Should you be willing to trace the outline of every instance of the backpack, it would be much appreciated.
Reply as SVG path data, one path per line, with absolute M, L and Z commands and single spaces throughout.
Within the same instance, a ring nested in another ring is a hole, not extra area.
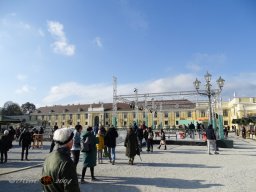
M 81 149 L 81 152 L 90 152 L 91 150 L 91 141 L 90 137 L 85 138 L 87 139 L 82 143 Z

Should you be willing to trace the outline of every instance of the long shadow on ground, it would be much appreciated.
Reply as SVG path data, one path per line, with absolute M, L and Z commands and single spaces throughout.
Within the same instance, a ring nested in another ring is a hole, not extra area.
M 154 188 L 150 189 L 150 187 L 164 188 L 166 188 L 164 190 L 170 189 L 167 191 L 171 191 L 171 189 L 193 189 L 208 188 L 222 186 L 224 185 L 219 184 L 204 184 L 205 180 L 186 180 L 182 179 L 162 178 L 150 178 L 130 177 L 99 177 L 100 181 L 96 183 L 90 183 L 89 185 L 81 186 L 81 189 L 83 189 L 87 191 L 112 191 L 126 191 L 133 192 L 142 191 L 138 189 L 141 185 L 148 187 L 147 191 L 153 191 Z M 138 186 L 139 187 L 137 189 L 136 186 Z

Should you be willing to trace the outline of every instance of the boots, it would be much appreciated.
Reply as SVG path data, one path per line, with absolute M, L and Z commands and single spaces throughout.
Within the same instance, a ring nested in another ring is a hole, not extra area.
M 84 178 L 86 171 L 87 167 L 83 167 L 82 172 L 81 180 L 81 184 L 86 183 L 84 179 Z
M 164 150 L 167 150 L 166 144 Z
M 97 181 L 97 180 L 94 176 L 94 167 L 90 167 L 91 175 L 91 181 Z
M 161 145 L 159 145 L 158 148 L 159 150 L 161 147 Z

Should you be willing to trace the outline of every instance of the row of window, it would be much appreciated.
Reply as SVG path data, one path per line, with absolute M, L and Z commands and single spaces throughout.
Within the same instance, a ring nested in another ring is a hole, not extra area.
M 46 116 L 42 115 L 42 120 L 48 120 L 46 119 L 44 118 L 48 118 L 49 121 L 51 119 L 52 115 Z M 201 111 L 200 113 L 200 117 L 206 117 L 206 113 L 205 111 Z M 192 117 L 192 112 L 190 111 L 187 112 L 187 117 L 190 118 Z M 175 112 L 175 116 L 176 118 L 180 118 L 180 113 L 182 112 Z M 128 115 L 128 112 L 124 112 L 123 114 L 123 118 L 126 119 Z M 167 118 L 169 117 L 169 113 L 168 112 L 164 112 L 164 117 Z M 82 114 L 75 114 L 77 116 L 76 119 L 81 119 Z M 74 115 L 74 114 L 69 114 L 69 118 L 66 119 L 73 119 Z M 88 119 L 89 115 L 88 113 L 85 113 L 84 116 L 85 119 Z M 65 120 L 66 118 L 66 114 L 62 114 L 62 120 Z M 155 113 L 153 113 L 154 118 L 157 118 L 158 114 L 156 111 Z M 105 118 L 108 119 L 109 117 L 109 113 L 105 113 Z M 133 112 L 133 118 L 136 118 L 136 114 L 137 113 Z M 225 110 L 223 112 L 224 117 L 225 116 L 227 116 L 227 114 Z M 55 115 L 55 120 L 57 120 L 59 115 Z M 147 117 L 146 116 L 146 113 L 143 113 L 143 118 Z M 37 119 L 37 116 L 36 117 Z

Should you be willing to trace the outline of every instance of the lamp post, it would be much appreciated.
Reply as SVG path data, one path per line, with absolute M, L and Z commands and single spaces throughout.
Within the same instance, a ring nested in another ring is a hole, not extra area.
M 139 111 L 138 106 L 138 89 L 136 88 L 134 88 L 135 98 L 135 110 L 136 122 L 135 120 L 136 124 L 137 126 L 138 124 L 138 109 Z
M 217 96 L 220 94 L 224 85 L 225 80 L 220 77 L 218 79 L 216 82 L 217 82 L 219 88 L 217 89 L 212 89 L 211 81 L 211 77 L 212 75 L 207 72 L 204 76 L 206 82 L 205 87 L 207 89 L 203 90 L 199 90 L 201 82 L 196 78 L 196 79 L 193 83 L 198 94 L 203 95 L 208 97 L 209 113 L 209 123 L 207 124 L 212 124 L 213 126 L 213 122 L 212 105 L 212 97 Z
M 155 125 L 154 124 L 154 116 L 155 110 L 154 112 L 155 106 L 154 98 L 152 98 L 152 128 L 153 130 Z

